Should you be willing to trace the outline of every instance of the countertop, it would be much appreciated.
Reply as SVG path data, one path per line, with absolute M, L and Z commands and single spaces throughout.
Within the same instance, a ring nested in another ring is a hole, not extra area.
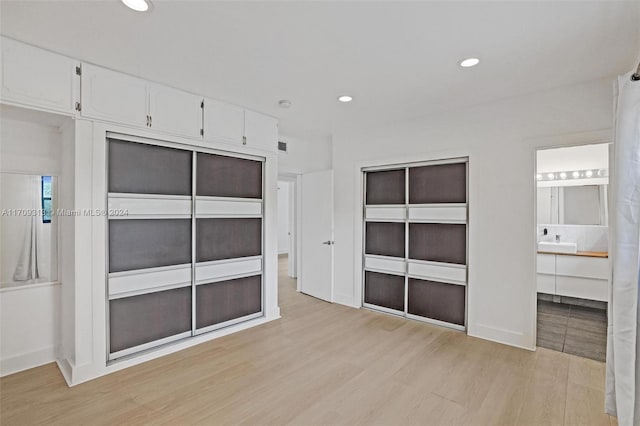
M 604 258 L 608 258 L 608 252 L 581 251 L 579 251 L 576 253 L 559 253 L 543 251 L 538 251 L 538 254 L 546 254 L 559 255 L 576 256 L 591 257 Z

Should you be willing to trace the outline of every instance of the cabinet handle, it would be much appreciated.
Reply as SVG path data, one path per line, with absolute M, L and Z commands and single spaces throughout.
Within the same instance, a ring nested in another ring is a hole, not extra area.
M 146 115 L 146 124 L 148 128 L 149 125 L 149 115 Z
M 243 145 L 246 145 L 247 143 L 247 137 L 245 136 L 243 136 Z
M 152 127 L 152 116 L 149 116 L 149 126 Z

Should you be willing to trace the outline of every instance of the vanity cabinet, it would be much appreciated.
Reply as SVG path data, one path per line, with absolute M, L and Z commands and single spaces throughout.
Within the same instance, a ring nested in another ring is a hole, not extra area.
M 153 83 L 131 76 L 88 64 L 82 64 L 82 106 L 81 113 L 84 117 L 149 128 L 160 131 L 193 138 L 200 138 L 202 125 L 202 98 L 198 96 L 169 87 Z
M 79 63 L 70 58 L 41 49 L 10 39 L 1 37 L 1 56 L 2 60 L 1 71 L 1 97 L 2 101 L 70 114 L 75 113 L 75 96 L 78 77 L 75 68 Z
M 609 258 L 603 258 L 579 255 L 567 255 L 537 254 L 537 291 L 542 293 L 608 302 L 609 296 Z

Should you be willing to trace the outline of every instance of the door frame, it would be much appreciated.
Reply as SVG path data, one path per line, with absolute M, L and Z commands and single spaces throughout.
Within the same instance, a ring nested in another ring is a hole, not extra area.
M 533 217 L 532 230 L 533 242 L 532 259 L 534 267 L 533 272 L 532 301 L 531 316 L 532 320 L 530 334 L 532 337 L 530 350 L 537 351 L 537 346 L 537 253 L 538 249 L 537 242 L 537 229 L 538 225 L 537 220 L 537 181 L 536 177 L 537 171 L 537 152 L 552 149 L 601 144 L 609 144 L 609 183 L 611 186 L 615 171 L 615 166 L 613 152 L 615 142 L 612 129 L 602 129 L 588 132 L 557 136 L 546 137 L 526 140 L 531 147 L 531 152 L 533 168 L 533 173 L 531 179 L 533 190 Z M 611 264 L 613 260 L 611 253 L 611 215 L 608 213 L 609 221 L 609 259 Z M 610 211 L 612 205 L 609 198 L 608 203 L 608 208 Z M 609 278 L 609 291 L 611 288 L 611 275 Z M 607 191 L 609 197 L 612 197 L 612 191 Z
M 290 278 L 297 279 L 300 271 L 300 262 L 299 264 L 301 243 L 300 238 L 300 204 L 301 198 L 299 193 L 301 185 L 300 186 L 301 174 L 285 173 L 278 174 L 278 181 L 283 181 L 289 183 L 289 198 L 288 202 L 289 214 L 289 242 L 288 265 L 288 275 Z M 298 281 L 297 286 L 297 291 L 300 290 Z

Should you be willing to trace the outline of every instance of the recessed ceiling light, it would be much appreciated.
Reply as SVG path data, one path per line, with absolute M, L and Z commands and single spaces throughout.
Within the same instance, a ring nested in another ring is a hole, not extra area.
M 139 12 L 143 12 L 148 10 L 149 8 L 149 2 L 146 0 L 122 0 L 122 1 L 125 5 L 131 9 Z
M 348 95 L 341 95 L 343 96 L 339 96 L 338 99 L 339 101 L 344 103 L 351 102 L 353 99 L 353 97 Z
M 478 58 L 472 57 L 473 58 L 469 58 L 462 60 L 459 62 L 459 66 L 466 68 L 473 67 L 479 64 L 480 60 Z
M 284 99 L 283 100 L 279 100 L 278 105 L 282 108 L 289 108 L 292 106 L 292 102 L 290 100 Z

